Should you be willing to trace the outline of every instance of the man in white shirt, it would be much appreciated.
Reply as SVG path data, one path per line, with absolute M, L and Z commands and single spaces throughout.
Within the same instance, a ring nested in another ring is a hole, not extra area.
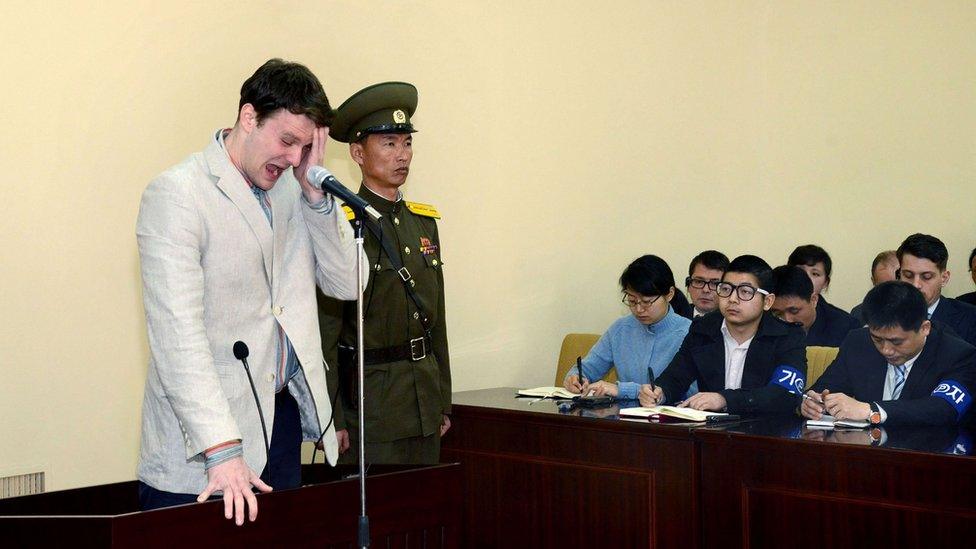
M 700 392 L 677 405 L 700 410 L 723 411 L 740 414 L 763 413 L 791 413 L 798 405 L 806 374 L 805 336 L 802 328 L 781 321 L 768 312 L 776 298 L 772 293 L 772 269 L 764 260 L 750 254 L 733 259 L 716 287 L 721 315 L 707 315 L 694 322 L 678 353 L 654 385 L 644 384 L 638 397 L 643 406 L 674 402 L 678 395 L 683 395 L 692 382 L 697 381 Z

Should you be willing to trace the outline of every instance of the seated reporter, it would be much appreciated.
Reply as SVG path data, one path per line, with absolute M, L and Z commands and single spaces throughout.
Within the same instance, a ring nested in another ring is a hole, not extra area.
M 617 396 L 624 399 L 636 399 L 640 384 L 648 381 L 648 368 L 652 369 L 655 376 L 660 375 L 676 353 L 692 321 L 677 314 L 669 304 L 676 294 L 673 273 L 665 261 L 655 255 L 645 255 L 633 261 L 620 276 L 620 283 L 623 293 L 623 303 L 629 307 L 631 314 L 615 321 L 582 361 L 583 377 L 581 382 L 576 367 L 571 368 L 564 381 L 564 388 L 576 393 Z M 611 367 L 616 367 L 619 383 L 601 381 L 590 382 L 604 377 Z
M 732 260 L 716 290 L 719 297 L 719 312 L 706 315 L 694 321 L 680 349 L 653 388 L 648 384 L 642 386 L 639 397 L 642 406 L 673 403 L 700 410 L 740 413 L 789 413 L 797 408 L 806 374 L 805 336 L 802 328 L 779 320 L 768 312 L 776 298 L 772 293 L 772 269 L 763 259 L 752 255 L 745 255 Z M 694 381 L 700 392 L 681 402 L 681 396 Z
M 968 263 L 970 276 L 975 284 L 976 282 L 976 248 L 974 248 L 970 254 Z M 972 305 L 976 305 L 976 291 L 961 295 L 956 298 L 959 301 Z
M 863 309 L 867 327 L 852 331 L 842 345 L 837 358 L 810 389 L 801 406 L 802 416 L 818 420 L 825 411 L 837 419 L 868 420 L 875 424 L 894 425 L 944 425 L 957 423 L 964 419 L 972 403 L 971 389 L 976 387 L 976 348 L 948 332 L 945 326 L 928 320 L 926 300 L 919 290 L 904 281 L 884 282 L 867 293 Z
M 806 334 L 806 346 L 815 346 L 839 347 L 849 332 L 854 329 L 860 328 L 862 324 L 849 314 L 838 308 L 832 307 L 821 309 L 817 307 L 821 296 L 814 292 L 814 286 L 806 271 L 799 267 L 785 265 L 773 269 L 775 299 L 770 312 L 786 322 L 800 324 Z

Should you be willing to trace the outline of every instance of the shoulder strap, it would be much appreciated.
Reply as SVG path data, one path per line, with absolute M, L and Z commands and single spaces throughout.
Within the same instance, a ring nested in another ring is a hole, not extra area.
M 414 290 L 410 283 L 412 279 L 412 275 L 409 271 L 403 264 L 398 253 L 393 247 L 389 239 L 376 225 L 372 220 L 367 220 L 367 227 L 374 235 L 380 243 L 383 251 L 388 257 L 407 294 L 416 307 L 419 315 L 419 319 L 426 335 L 429 339 L 431 335 L 432 328 L 430 319 L 422 305 L 419 297 Z

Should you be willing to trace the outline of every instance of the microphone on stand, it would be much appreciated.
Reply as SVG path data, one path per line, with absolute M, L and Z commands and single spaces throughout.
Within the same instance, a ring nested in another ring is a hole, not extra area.
M 318 165 L 309 167 L 306 175 L 309 182 L 314 186 L 324 192 L 328 192 L 338 199 L 342 201 L 355 210 L 362 210 L 376 222 L 380 220 L 382 216 L 379 212 L 360 197 L 339 182 L 331 172 L 323 167 Z
M 260 420 L 264 439 L 264 445 L 266 452 L 267 463 L 266 468 L 268 472 L 268 479 L 261 479 L 270 485 L 270 471 L 271 467 L 270 458 L 270 446 L 262 407 L 261 407 L 247 360 L 249 353 L 249 348 L 243 341 L 236 341 L 233 346 L 233 353 L 236 359 L 242 361 L 252 392 L 253 397 L 258 410 Z

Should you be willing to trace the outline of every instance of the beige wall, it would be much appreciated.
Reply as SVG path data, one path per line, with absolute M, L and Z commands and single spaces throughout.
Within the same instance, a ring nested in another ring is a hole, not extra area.
M 550 383 L 560 336 L 567 331 L 600 331 L 623 311 L 614 281 L 629 259 L 653 251 L 669 260 L 680 278 L 691 255 L 710 246 L 734 255 L 752 251 L 780 264 L 794 245 L 813 241 L 827 247 L 836 262 L 830 300 L 850 308 L 868 288 L 868 263 L 878 250 L 895 247 L 910 232 L 923 231 L 942 236 L 952 253 L 949 296 L 970 290 L 964 259 L 975 242 L 973 181 L 976 174 L 976 9 L 971 2 L 740 2 L 578 2 L 75 2 L 1 3 L 0 165 L 3 183 L 0 344 L 0 475 L 42 468 L 53 489 L 133 478 L 137 452 L 141 397 L 147 354 L 134 226 L 141 191 L 151 176 L 205 145 L 212 129 L 233 124 L 240 82 L 270 55 L 303 61 L 319 75 L 336 105 L 363 85 L 393 78 L 412 81 L 421 89 L 415 161 L 407 196 L 440 207 L 456 389 Z M 358 179 L 343 145 L 332 144 L 327 162 L 347 184 Z

